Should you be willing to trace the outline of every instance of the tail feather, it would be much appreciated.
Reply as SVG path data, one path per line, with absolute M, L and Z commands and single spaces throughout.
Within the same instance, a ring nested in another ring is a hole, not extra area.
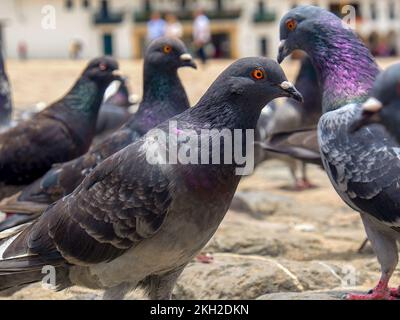
M 47 274 L 49 269 L 44 269 L 44 267 L 52 266 L 55 272 L 55 280 L 56 290 L 60 290 L 69 286 L 68 267 L 65 261 L 58 255 L 49 255 L 45 257 L 30 252 L 30 249 L 25 245 L 26 241 L 19 241 L 29 235 L 30 223 L 26 226 L 20 226 L 0 233 L 0 291 L 8 290 L 3 295 L 11 294 L 29 284 L 36 282 L 40 282 Z

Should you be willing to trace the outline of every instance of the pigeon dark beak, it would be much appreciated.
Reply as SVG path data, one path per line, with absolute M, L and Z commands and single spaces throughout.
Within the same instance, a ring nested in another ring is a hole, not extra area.
M 281 64 L 285 58 L 289 55 L 289 52 L 285 44 L 286 44 L 286 40 L 281 40 L 279 47 L 279 51 L 277 59 L 278 63 Z
M 302 103 L 304 102 L 304 100 L 302 94 L 297 90 L 293 84 L 287 81 L 283 81 L 279 86 L 285 93 L 286 96 Z
M 197 65 L 194 60 L 192 56 L 188 53 L 185 53 L 180 56 L 181 63 L 182 61 L 182 66 L 185 67 L 185 66 L 190 67 L 194 69 L 197 69 Z
M 353 123 L 350 127 L 349 130 L 352 134 L 353 133 L 359 130 L 363 127 L 367 125 L 380 122 L 380 116 L 379 111 L 382 109 L 383 105 L 380 101 L 374 98 L 369 98 L 362 106 L 362 111 L 359 117 Z

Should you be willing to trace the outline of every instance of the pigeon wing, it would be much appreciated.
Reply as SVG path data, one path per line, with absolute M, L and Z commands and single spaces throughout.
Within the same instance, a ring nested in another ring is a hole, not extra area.
M 346 203 L 357 211 L 370 214 L 379 220 L 393 226 L 398 226 L 400 215 L 400 195 L 398 191 L 400 184 L 400 149 L 396 143 L 388 134 L 384 128 L 378 125 L 371 125 L 355 133 L 349 133 L 352 122 L 360 110 L 359 105 L 349 105 L 338 110 L 327 113 L 321 118 L 319 134 L 319 141 L 324 165 L 335 188 Z

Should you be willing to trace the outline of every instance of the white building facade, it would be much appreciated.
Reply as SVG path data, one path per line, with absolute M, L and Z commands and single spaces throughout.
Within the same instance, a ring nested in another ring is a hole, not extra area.
M 265 55 L 274 57 L 277 51 L 279 33 L 278 26 L 280 17 L 295 5 L 306 4 L 318 5 L 339 14 L 345 5 L 351 5 L 356 9 L 357 17 L 356 31 L 379 53 L 384 52 L 385 44 L 391 54 L 399 52 L 400 18 L 400 0 L 355 0 L 349 1 L 329 0 L 158 0 L 1 0 L 0 4 L 0 40 L 7 57 L 17 58 L 23 46 L 25 47 L 29 58 L 49 58 L 56 59 L 69 57 L 71 44 L 75 42 L 82 44 L 81 58 L 90 58 L 104 54 L 111 54 L 119 58 L 140 58 L 146 34 L 146 22 L 151 10 L 175 13 L 182 22 L 184 29 L 184 39 L 189 45 L 191 40 L 191 12 L 200 5 L 210 18 L 214 44 L 217 57 L 236 58 L 243 56 Z

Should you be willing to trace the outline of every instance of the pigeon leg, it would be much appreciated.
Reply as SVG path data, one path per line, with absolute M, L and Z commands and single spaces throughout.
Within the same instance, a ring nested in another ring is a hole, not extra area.
M 372 217 L 366 214 L 361 214 L 362 219 L 368 238 L 369 239 L 380 264 L 382 273 L 381 278 L 377 286 L 373 290 L 366 294 L 349 294 L 346 299 L 353 300 L 389 300 L 394 299 L 388 286 L 389 281 L 398 263 L 398 252 L 396 238 L 393 234 L 394 231 L 377 221 Z
M 153 275 L 149 277 L 149 282 L 148 286 L 149 296 L 151 300 L 171 300 L 172 296 L 172 292 L 178 278 L 184 269 L 186 265 L 166 274 L 160 275 Z
M 315 185 L 308 179 L 307 174 L 307 164 L 304 162 L 302 162 L 302 178 L 303 188 L 306 189 L 313 189 L 317 187 L 316 185 Z

